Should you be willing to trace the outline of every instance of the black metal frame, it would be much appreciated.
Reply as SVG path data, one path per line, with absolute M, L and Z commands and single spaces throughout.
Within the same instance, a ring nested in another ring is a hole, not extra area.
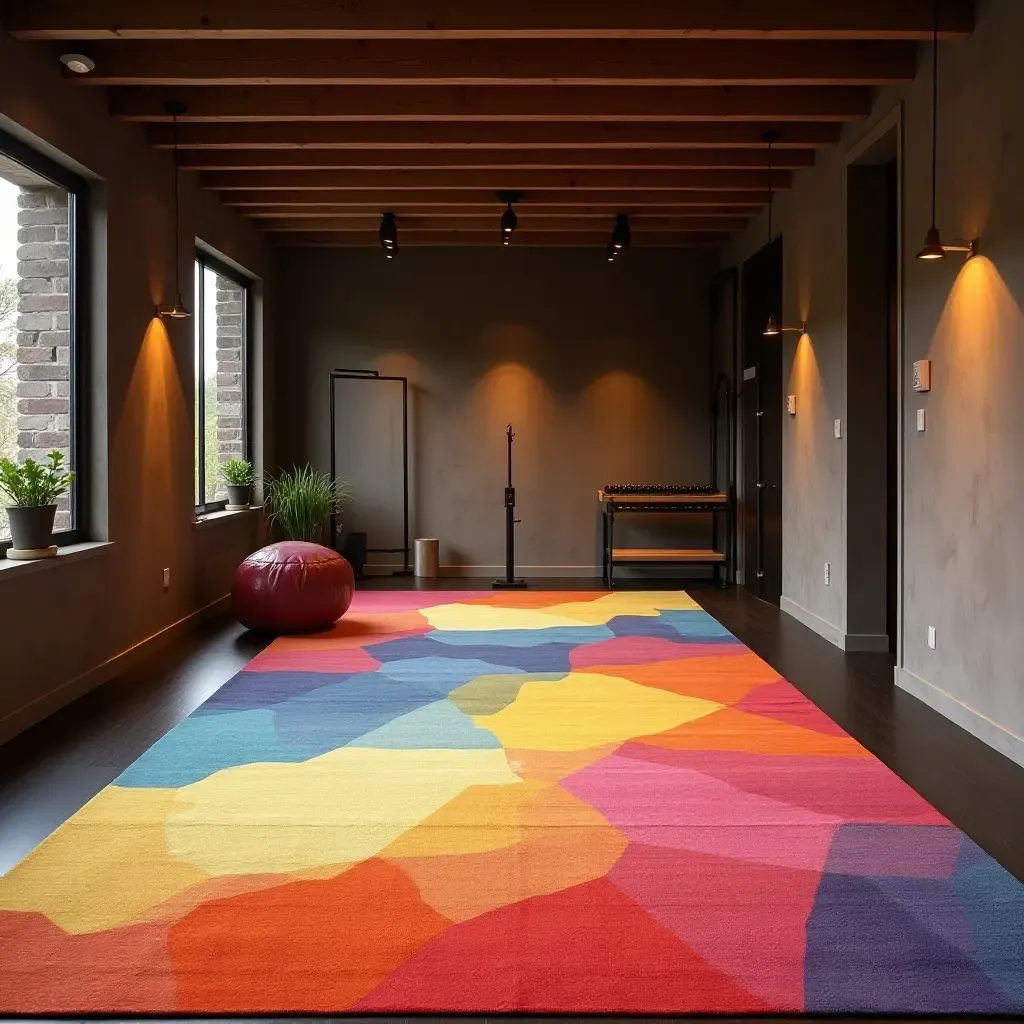
M 70 499 L 72 528 L 54 533 L 53 542 L 60 546 L 81 542 L 88 537 L 89 473 L 82 471 L 87 464 L 90 446 L 83 394 L 88 394 L 85 384 L 90 369 L 88 359 L 88 329 L 91 306 L 89 231 L 90 189 L 88 181 L 6 132 L 0 129 L 0 152 L 68 192 L 69 361 L 70 378 L 69 385 L 70 465 L 76 476 Z M 12 546 L 9 540 L 0 541 L 0 554 Z
M 408 405 L 408 377 L 381 375 L 379 371 L 339 368 L 329 372 L 330 440 L 330 478 L 335 481 L 337 474 L 335 382 L 341 379 L 386 382 L 400 382 L 402 387 L 403 492 L 403 548 L 384 548 L 366 547 L 366 553 L 390 554 L 403 553 L 403 568 L 394 575 L 411 575 L 410 557 L 409 468 Z M 331 548 L 337 548 L 337 514 L 332 514 L 330 524 Z
M 203 375 L 205 307 L 205 292 L 202 270 L 208 268 L 244 289 L 245 299 L 243 319 L 242 352 L 242 424 L 243 458 L 252 462 L 250 441 L 249 418 L 251 406 L 251 382 L 249 370 L 251 359 L 252 329 L 254 308 L 254 281 L 203 249 L 197 247 L 193 264 L 193 282 L 196 277 L 196 263 L 200 268 L 196 300 L 194 346 L 198 361 L 195 370 L 198 440 L 205 440 L 205 385 L 199 388 L 198 383 L 205 380 Z M 202 456 L 197 459 L 197 496 L 206 494 L 205 464 L 205 445 L 200 442 L 198 449 Z M 223 511 L 227 504 L 227 499 L 212 502 L 196 501 L 195 512 L 197 516 Z
M 709 360 L 711 368 L 711 436 L 710 483 L 718 486 L 718 431 L 720 414 L 719 395 L 724 390 L 727 439 L 726 491 L 730 513 L 726 526 L 726 545 L 733 584 L 737 567 L 738 533 L 737 515 L 738 413 L 739 343 L 740 282 L 738 268 L 730 267 L 718 273 L 712 280 L 709 287 Z M 716 290 L 730 284 L 732 291 L 731 341 L 732 357 L 731 374 L 720 373 L 716 379 L 714 373 Z M 717 550 L 718 534 L 718 518 L 713 520 L 713 545 Z

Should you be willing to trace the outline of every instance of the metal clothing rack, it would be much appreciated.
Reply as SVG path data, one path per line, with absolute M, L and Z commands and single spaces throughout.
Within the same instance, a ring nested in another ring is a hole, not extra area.
M 400 382 L 402 390 L 402 450 L 403 474 L 403 548 L 366 547 L 367 553 L 391 554 L 401 553 L 403 557 L 403 567 L 393 575 L 411 575 L 410 559 L 411 549 L 410 543 L 408 403 L 408 377 L 381 375 L 377 370 L 334 369 L 329 373 L 330 399 L 330 475 L 332 481 L 336 479 L 337 471 L 335 382 L 340 379 L 359 380 L 374 382 Z M 332 513 L 330 526 L 332 547 L 336 547 L 337 515 Z

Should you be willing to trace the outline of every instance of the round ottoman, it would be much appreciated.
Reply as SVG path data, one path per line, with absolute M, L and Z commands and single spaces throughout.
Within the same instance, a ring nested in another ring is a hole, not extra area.
M 236 570 L 232 590 L 232 600 L 237 618 L 247 628 L 264 632 L 295 633 L 328 628 L 348 610 L 354 594 L 354 574 L 348 562 L 337 552 L 317 544 L 297 541 L 286 541 L 267 546 L 248 556 Z

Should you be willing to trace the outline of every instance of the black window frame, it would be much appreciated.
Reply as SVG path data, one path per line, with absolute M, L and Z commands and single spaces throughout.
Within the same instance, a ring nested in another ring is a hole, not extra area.
M 87 511 L 90 506 L 88 501 L 89 475 L 82 470 L 88 463 L 89 441 L 85 402 L 89 343 L 86 326 L 90 323 L 89 227 L 90 221 L 90 186 L 87 180 L 18 138 L 0 128 L 0 153 L 67 191 L 68 195 L 69 371 L 70 469 L 76 474 L 70 500 L 71 528 L 53 533 L 53 543 L 63 547 L 90 539 Z M 0 541 L 0 556 L 13 545 L 9 538 Z
M 242 353 L 242 457 L 252 463 L 251 434 L 249 427 L 252 384 L 250 374 L 254 303 L 254 280 L 202 248 L 196 248 L 193 266 L 193 280 L 198 275 L 199 286 L 196 290 L 194 321 L 193 350 L 199 362 L 194 368 L 194 400 L 197 404 L 194 421 L 200 434 L 194 438 L 198 479 L 195 489 L 195 498 L 206 494 L 205 459 L 199 455 L 205 451 L 205 387 L 197 387 L 199 380 L 204 380 L 205 338 L 203 334 L 205 327 L 205 289 L 203 285 L 203 271 L 207 268 L 243 288 L 245 296 L 243 320 Z M 211 502 L 196 502 L 194 514 L 198 517 L 226 510 L 227 499 Z

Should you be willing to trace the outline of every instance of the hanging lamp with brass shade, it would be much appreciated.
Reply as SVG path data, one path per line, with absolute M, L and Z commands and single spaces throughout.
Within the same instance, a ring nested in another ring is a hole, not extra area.
M 762 139 L 766 143 L 768 156 L 767 163 L 768 185 L 768 234 L 767 243 L 770 244 L 772 240 L 772 218 L 773 196 L 772 163 L 772 147 L 781 135 L 778 131 L 772 130 L 764 133 Z M 774 313 L 770 313 L 762 335 L 768 337 L 778 337 L 784 332 L 798 332 L 802 334 L 806 328 L 806 322 L 801 321 L 796 325 L 786 325 L 780 324 Z
M 933 260 L 942 259 L 950 252 L 963 252 L 968 259 L 977 254 L 977 240 L 955 239 L 948 243 L 943 242 L 936 221 L 938 102 L 938 0 L 933 0 L 932 63 L 932 143 L 931 166 L 931 222 L 923 245 L 916 255 L 919 260 Z
M 178 118 L 187 113 L 187 107 L 182 101 L 166 101 L 165 110 L 172 120 L 174 172 L 174 221 L 175 241 L 174 248 L 175 302 L 157 305 L 157 313 L 161 318 L 174 319 L 186 319 L 191 317 L 191 312 L 183 301 L 180 286 L 180 225 L 179 180 L 180 174 L 177 130 Z

